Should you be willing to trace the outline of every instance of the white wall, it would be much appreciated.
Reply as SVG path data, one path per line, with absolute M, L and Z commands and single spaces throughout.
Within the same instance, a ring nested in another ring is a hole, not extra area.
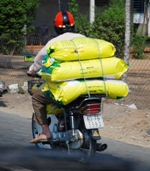
M 141 31 L 142 30 L 143 30 L 142 35 L 145 36 L 146 31 L 146 27 L 147 21 L 145 20 L 144 22 L 144 13 L 134 13 L 133 16 L 133 23 L 135 24 L 139 24 L 138 32 L 136 33 L 140 33 Z M 148 27 L 148 36 L 150 36 L 150 22 L 149 20 Z M 148 17 L 149 19 L 150 13 L 150 6 L 149 4 Z

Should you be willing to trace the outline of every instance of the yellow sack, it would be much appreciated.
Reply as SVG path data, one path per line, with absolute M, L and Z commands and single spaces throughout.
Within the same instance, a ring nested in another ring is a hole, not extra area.
M 47 94 L 57 101 L 64 105 L 66 105 L 78 98 L 81 94 L 82 95 L 88 94 L 88 90 L 90 94 L 107 94 L 108 97 L 112 99 L 116 99 L 123 98 L 126 96 L 127 96 L 129 89 L 128 91 L 128 86 L 125 82 L 118 80 L 108 80 L 104 82 L 105 81 L 99 80 L 95 80 L 81 81 L 76 80 L 72 81 L 58 83 L 50 82 L 47 83 L 42 91 L 47 92 Z
M 110 58 L 100 59 L 87 60 L 83 61 L 77 61 L 58 63 L 54 64 L 47 68 L 48 67 L 44 67 L 41 71 L 40 74 L 44 80 L 50 80 L 55 82 L 59 82 L 61 81 L 77 79 L 84 78 L 88 78 L 101 77 L 105 76 L 107 78 L 116 79 L 120 79 L 125 72 L 127 71 L 128 67 L 126 63 L 122 60 L 118 58 L 114 57 Z
M 74 38 L 70 40 L 64 40 L 55 42 L 48 47 L 47 50 L 47 54 L 51 57 L 58 61 L 66 61 L 81 60 L 94 59 L 102 57 L 102 58 L 114 56 L 116 50 L 113 44 L 104 40 L 98 39 L 94 39 L 85 37 L 83 38 Z
M 46 105 L 46 108 L 47 114 L 61 114 L 62 112 L 60 108 L 55 104 L 51 103 L 53 104 L 50 104 Z

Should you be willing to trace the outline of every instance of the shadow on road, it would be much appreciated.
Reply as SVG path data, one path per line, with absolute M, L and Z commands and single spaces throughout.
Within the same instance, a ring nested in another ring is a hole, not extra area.
M 109 154 L 97 153 L 95 157 L 91 159 L 86 162 L 80 162 L 81 156 L 73 154 L 74 155 L 69 155 L 65 152 L 56 151 L 41 149 L 36 150 L 38 149 L 36 147 L 32 147 L 21 149 L 20 150 L 16 147 L 17 148 L 0 147 L 0 162 L 10 163 L 8 164 L 11 165 L 11 168 L 18 166 L 28 169 L 33 170 L 39 171 L 48 170 L 52 171 L 55 170 L 55 171 L 59 170 L 64 171 L 62 170 L 69 171 L 71 170 L 76 171 L 74 170 L 81 171 L 79 170 L 88 171 L 142 171 L 137 169 L 137 165 L 136 165 L 132 162 L 126 161 L 119 158 L 111 155 Z M 0 170 L 9 171 L 11 171 L 7 169 L 5 169 L 5 167 L 0 164 Z M 143 171 L 147 171 L 149 170 L 145 170 Z

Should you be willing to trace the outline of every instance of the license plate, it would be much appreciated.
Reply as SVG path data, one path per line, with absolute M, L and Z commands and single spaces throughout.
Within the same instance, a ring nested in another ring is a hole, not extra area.
M 84 121 L 86 129 L 91 129 L 100 128 L 104 127 L 104 123 L 102 117 L 102 115 L 83 115 L 84 119 Z

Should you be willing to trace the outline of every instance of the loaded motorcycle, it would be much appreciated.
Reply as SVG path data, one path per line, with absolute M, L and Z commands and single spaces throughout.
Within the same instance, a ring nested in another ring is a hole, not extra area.
M 47 117 L 49 125 L 49 128 L 52 134 L 52 142 L 40 142 L 35 145 L 40 148 L 53 149 L 60 149 L 62 148 L 67 150 L 67 152 L 74 151 L 72 152 L 79 151 L 84 151 L 86 158 L 93 157 L 96 151 L 103 151 L 107 148 L 107 144 L 97 143 L 97 141 L 101 139 L 100 133 L 99 132 L 99 128 L 105 127 L 104 126 L 102 115 L 102 99 L 107 96 L 104 94 L 93 94 L 89 95 L 83 95 L 77 98 L 77 99 L 66 105 L 63 105 L 54 100 L 51 106 L 54 110 L 58 108 L 59 112 L 55 113 L 47 111 Z M 34 113 L 33 111 L 32 122 L 32 133 L 34 139 L 42 132 L 41 126 L 34 121 Z M 28 81 L 28 91 L 31 96 L 32 94 L 32 87 L 36 85 L 40 89 L 44 81 L 38 78 L 33 80 Z
M 62 147 L 69 151 L 69 149 L 72 150 L 86 149 L 86 150 L 88 154 L 86 155 L 88 158 L 94 156 L 95 152 L 98 151 L 103 151 L 107 148 L 107 144 L 96 143 L 98 142 L 96 141 L 101 139 L 99 131 L 99 128 L 101 128 L 104 126 L 102 116 L 102 98 L 105 98 L 105 95 L 91 95 L 90 97 L 87 95 L 82 95 L 68 105 L 61 105 L 57 102 L 55 100 L 52 107 L 53 109 L 55 108 L 60 109 L 60 112 L 56 114 L 51 113 L 47 113 L 47 118 L 49 123 L 49 127 L 51 131 L 53 139 L 53 140 L 52 144 L 43 142 L 44 143 L 37 143 L 36 146 L 41 148 L 45 148 L 54 149 L 57 147 L 57 149 Z M 33 113 L 32 120 L 32 130 L 33 138 L 36 138 L 42 131 L 41 126 L 36 123 L 33 119 L 34 115 L 34 111 Z M 31 86 L 30 84 L 34 85 L 33 84 L 32 80 L 28 81 L 28 90 L 31 95 L 32 95 L 31 88 L 30 90 Z M 41 81 L 36 85 L 40 87 Z M 36 80 L 37 83 L 39 81 L 37 80 Z M 34 82 L 35 83 L 35 79 Z

